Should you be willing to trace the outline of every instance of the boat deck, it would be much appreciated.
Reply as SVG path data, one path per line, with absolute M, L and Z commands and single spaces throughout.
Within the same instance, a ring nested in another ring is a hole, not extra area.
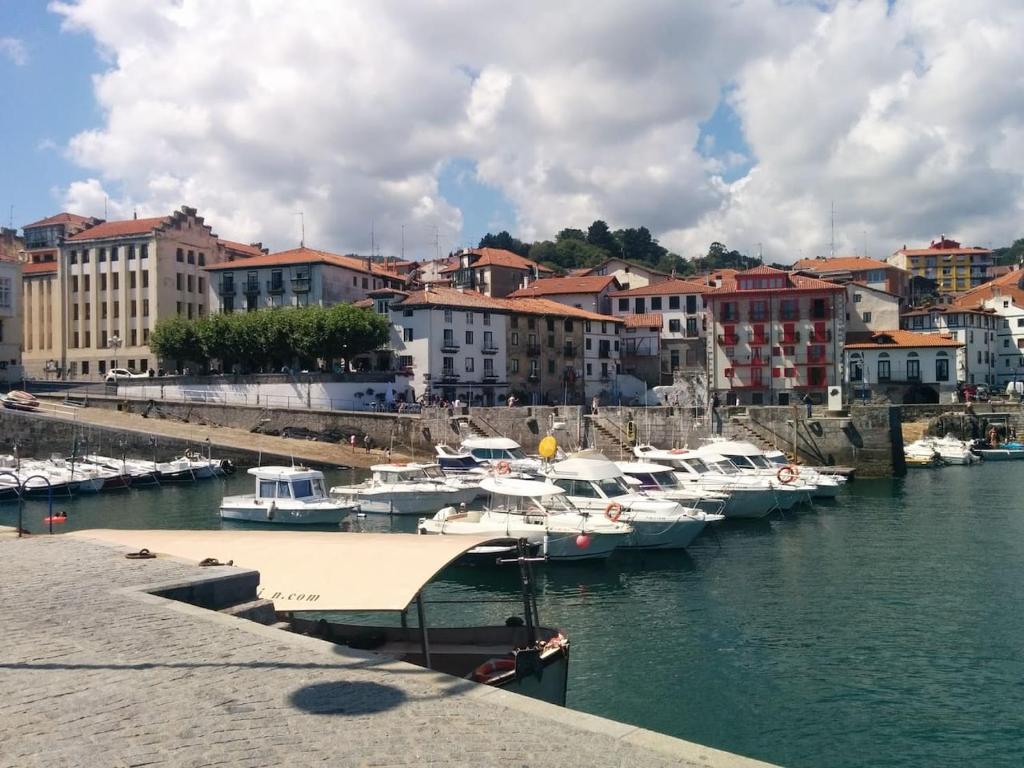
M 616 766 L 760 766 L 764 764 L 627 725 L 557 707 L 513 694 L 149 594 L 171 584 L 197 592 L 221 590 L 247 572 L 227 567 L 201 568 L 170 559 L 128 560 L 121 549 L 93 541 L 62 536 L 15 539 L 9 531 L 0 536 L 0 578 L 4 599 L 0 630 L 5 646 L 0 668 L 1 764 L 15 766 L 198 766 L 417 765 Z

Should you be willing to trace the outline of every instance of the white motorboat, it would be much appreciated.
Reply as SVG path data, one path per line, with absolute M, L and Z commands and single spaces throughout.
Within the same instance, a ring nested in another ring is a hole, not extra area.
M 695 507 L 685 507 L 675 500 L 652 498 L 639 489 L 632 490 L 624 480 L 623 472 L 602 454 L 584 452 L 547 466 L 542 473 L 548 480 L 565 491 L 568 498 L 578 509 L 602 514 L 614 521 L 623 520 L 633 528 L 633 533 L 623 546 L 627 548 L 650 549 L 675 549 L 687 547 L 708 523 L 723 519 L 722 515 L 710 515 Z
M 331 498 L 357 501 L 361 512 L 399 515 L 421 514 L 437 510 L 443 506 L 465 504 L 475 499 L 479 492 L 479 482 L 463 483 L 447 479 L 437 464 L 410 463 L 406 464 L 380 464 L 371 467 L 372 477 L 363 483 L 347 486 L 335 486 L 330 489 Z
M 516 441 L 503 437 L 471 437 L 464 439 L 458 449 L 454 450 L 445 444 L 437 444 L 435 448 L 440 466 L 444 472 L 466 472 L 483 467 L 489 468 L 503 465 L 512 474 L 536 475 L 541 470 L 542 462 L 539 458 L 527 456 L 520 445 Z
M 117 458 L 96 454 L 88 454 L 83 457 L 88 462 L 117 471 L 127 477 L 128 483 L 131 487 L 141 487 L 159 484 L 159 472 L 157 462 L 125 458 Z
M 266 466 L 247 470 L 255 479 L 255 494 L 225 497 L 221 502 L 220 515 L 222 519 L 236 520 L 284 525 L 336 525 L 350 513 L 359 509 L 357 504 L 343 502 L 329 497 L 325 494 L 323 473 L 303 467 Z
M 809 473 L 811 479 L 822 477 L 834 479 L 843 487 L 853 478 L 854 468 L 828 465 L 815 466 L 802 464 L 794 465 L 782 450 L 773 449 L 764 451 L 763 455 L 776 471 L 785 466 L 797 466 L 801 474 Z
M 765 478 L 743 477 L 735 467 L 723 457 L 707 453 L 703 457 L 688 449 L 659 449 L 649 445 L 641 445 L 634 448 L 634 455 L 646 462 L 662 464 L 673 469 L 681 483 L 697 488 L 701 493 L 709 491 L 729 494 L 722 512 L 728 518 L 762 518 L 779 506 L 779 495 Z
M 55 468 L 68 471 L 72 479 L 79 481 L 79 493 L 96 493 L 102 490 L 108 490 L 127 487 L 127 479 L 119 472 L 87 461 L 82 458 L 76 457 L 65 459 L 55 454 L 46 463 Z
M 729 496 L 728 492 L 711 491 L 691 484 L 682 483 L 672 468 L 661 464 L 645 462 L 615 462 L 617 467 L 622 471 L 626 481 L 654 498 L 670 499 L 678 502 L 684 506 L 697 508 L 714 515 L 722 515 Z
M 932 459 L 937 455 L 944 464 L 967 465 L 975 463 L 981 460 L 971 449 L 971 444 L 967 441 L 960 440 L 950 435 L 941 438 L 928 436 L 904 445 L 904 457 L 913 464 L 919 459 L 923 460 Z
M 504 477 L 488 477 L 480 485 L 489 495 L 488 507 L 481 511 L 446 507 L 430 518 L 421 518 L 418 526 L 420 533 L 444 535 L 487 535 L 499 539 L 517 540 L 521 539 L 538 548 L 541 555 L 552 561 L 570 561 L 607 558 L 617 546 L 625 544 L 632 533 L 631 525 L 621 522 L 613 522 L 600 515 L 593 515 L 574 506 L 567 500 L 563 489 L 548 482 Z
M 806 491 L 810 498 L 835 498 L 846 481 L 844 477 L 825 475 L 812 468 L 788 463 L 781 466 L 775 464 L 768 459 L 765 451 L 750 442 L 730 440 L 714 440 L 706 446 L 726 457 L 743 472 L 748 472 L 777 481 L 794 489 Z

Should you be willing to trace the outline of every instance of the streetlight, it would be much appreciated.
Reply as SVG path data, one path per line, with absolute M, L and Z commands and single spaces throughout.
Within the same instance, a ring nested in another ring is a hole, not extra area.
M 123 344 L 122 340 L 119 336 L 115 334 L 108 339 L 108 347 L 112 349 L 114 356 L 113 367 L 117 368 L 117 351 Z

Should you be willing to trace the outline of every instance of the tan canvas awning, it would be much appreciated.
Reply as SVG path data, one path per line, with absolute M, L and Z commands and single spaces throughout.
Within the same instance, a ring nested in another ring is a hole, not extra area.
M 95 529 L 74 532 L 66 535 L 122 545 L 136 551 L 145 548 L 160 556 L 169 556 L 197 563 L 209 557 L 260 572 L 260 598 L 272 600 L 279 611 L 322 610 L 353 611 L 359 610 L 404 611 L 419 591 L 442 569 L 469 549 L 491 540 L 493 536 L 442 536 L 333 532 L 186 530 L 123 530 Z

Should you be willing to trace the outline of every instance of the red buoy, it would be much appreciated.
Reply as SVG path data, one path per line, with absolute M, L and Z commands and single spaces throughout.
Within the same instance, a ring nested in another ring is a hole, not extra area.
M 576 537 L 576 545 L 581 549 L 587 549 L 591 542 L 591 538 L 588 534 L 582 533 Z

